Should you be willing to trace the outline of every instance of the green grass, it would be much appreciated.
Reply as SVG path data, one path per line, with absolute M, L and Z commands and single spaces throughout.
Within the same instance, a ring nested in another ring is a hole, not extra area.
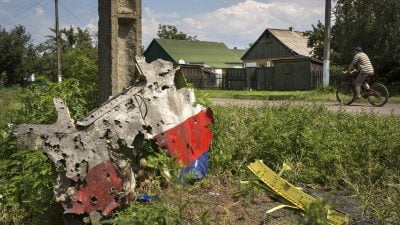
M 336 101 L 335 90 L 334 88 L 330 88 L 326 89 L 322 89 L 303 91 L 248 91 L 244 90 L 242 91 L 220 90 L 195 90 L 196 96 L 206 98 L 224 98 L 241 99 L 264 100 L 277 100 L 300 101 Z M 400 103 L 400 96 L 393 96 L 389 99 L 389 103 Z
M 22 93 L 23 89 L 18 87 L 8 88 L 6 88 L 0 87 L 0 115 L 2 115 L 6 114 L 6 113 L 16 109 L 21 106 L 20 102 L 17 101 L 17 97 Z
M 241 179 L 251 176 L 246 167 L 249 163 L 260 159 L 277 172 L 284 162 L 292 167 L 292 171 L 288 172 L 285 177 L 292 182 L 298 184 L 322 186 L 330 190 L 343 189 L 349 189 L 355 192 L 363 201 L 364 206 L 374 211 L 377 218 L 384 224 L 391 224 L 400 217 L 400 186 L 396 185 L 400 179 L 400 170 L 396 165 L 400 164 L 400 138 L 400 118 L 396 116 L 380 117 L 372 113 L 349 114 L 342 111 L 338 112 L 330 112 L 325 106 L 299 106 L 291 104 L 284 104 L 276 106 L 251 107 L 229 106 L 213 106 L 216 124 L 213 126 L 214 136 L 211 154 L 211 173 L 224 173 L 228 171 Z

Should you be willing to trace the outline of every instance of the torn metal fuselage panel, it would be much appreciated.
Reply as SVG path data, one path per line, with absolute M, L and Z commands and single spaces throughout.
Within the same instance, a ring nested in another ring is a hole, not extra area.
M 198 179 L 207 173 L 208 165 L 208 151 L 213 135 L 208 127 L 213 121 L 211 110 L 195 104 L 193 91 L 187 88 L 184 80 L 170 62 L 159 60 L 149 64 L 140 59 L 138 63 L 145 76 L 145 82 L 139 85 L 131 87 L 106 102 L 87 116 L 74 123 L 70 117 L 68 108 L 63 100 L 54 99 L 54 103 L 58 113 L 58 121 L 51 125 L 38 125 L 24 124 L 14 127 L 14 134 L 20 142 L 27 144 L 30 149 L 37 147 L 42 149 L 55 166 L 58 172 L 58 181 L 54 188 L 57 201 L 61 202 L 66 213 L 71 214 L 86 215 L 96 211 L 107 217 L 113 210 L 128 203 L 135 188 L 135 177 L 129 159 L 123 158 L 117 154 L 120 149 L 126 147 L 135 151 L 135 144 L 137 139 L 153 140 L 185 166 L 184 172 L 193 172 Z

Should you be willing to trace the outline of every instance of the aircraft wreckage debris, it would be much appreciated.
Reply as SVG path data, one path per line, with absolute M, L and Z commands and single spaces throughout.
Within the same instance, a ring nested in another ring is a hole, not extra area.
M 208 173 L 208 151 L 213 135 L 208 127 L 213 121 L 211 110 L 195 103 L 193 91 L 188 88 L 180 70 L 174 68 L 172 63 L 160 60 L 147 65 L 142 57 L 137 63 L 146 81 L 129 88 L 106 102 L 87 116 L 74 123 L 71 118 L 66 103 L 60 99 L 54 99 L 54 104 L 58 114 L 58 120 L 53 125 L 39 125 L 23 124 L 15 127 L 13 133 L 17 138 L 19 144 L 30 149 L 42 149 L 54 165 L 58 173 L 57 183 L 54 188 L 56 201 L 61 202 L 66 214 L 81 215 L 88 215 L 92 218 L 99 213 L 103 216 L 108 216 L 116 209 L 134 200 L 133 195 L 136 186 L 135 175 L 132 168 L 139 165 L 130 165 L 129 159 L 123 158 L 117 154 L 120 148 L 128 148 L 135 152 L 145 140 L 154 140 L 160 148 L 166 150 L 169 155 L 176 157 L 178 162 L 184 165 L 183 173 L 193 173 L 197 179 Z

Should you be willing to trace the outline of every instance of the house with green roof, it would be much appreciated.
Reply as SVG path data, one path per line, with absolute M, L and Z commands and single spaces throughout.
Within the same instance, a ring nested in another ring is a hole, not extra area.
M 194 41 L 169 39 L 153 39 L 153 40 L 145 51 L 144 54 L 148 63 L 158 59 L 162 59 L 179 64 L 202 65 L 202 66 L 216 69 L 239 68 L 243 67 L 240 53 L 237 53 L 236 50 L 229 49 L 224 43 L 220 42 Z
M 149 63 L 158 59 L 162 59 L 168 61 L 181 65 L 181 68 L 191 67 L 191 72 L 194 68 L 198 68 L 204 71 L 208 71 L 208 78 L 210 73 L 215 75 L 216 80 L 215 85 L 217 86 L 222 84 L 222 79 L 225 75 L 227 70 L 231 68 L 243 68 L 243 63 L 241 58 L 245 52 L 234 49 L 229 49 L 223 42 L 194 41 L 169 39 L 153 39 L 149 46 L 147 48 L 144 53 L 147 62 Z M 188 80 L 189 76 L 194 79 L 195 75 L 185 74 Z M 192 82 L 189 79 L 188 82 Z

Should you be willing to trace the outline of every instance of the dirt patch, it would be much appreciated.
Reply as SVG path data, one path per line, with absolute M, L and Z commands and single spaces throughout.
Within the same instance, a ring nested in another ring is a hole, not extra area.
M 239 181 L 230 176 L 210 176 L 193 185 L 179 186 L 162 190 L 158 194 L 160 200 L 174 211 L 183 213 L 185 224 L 201 224 L 205 222 L 208 224 L 248 224 L 283 225 L 298 224 L 302 216 L 302 212 L 298 210 L 286 209 L 278 210 L 270 214 L 266 214 L 266 211 L 274 207 L 283 204 L 277 200 L 267 195 L 265 191 L 261 189 L 243 188 Z M 361 201 L 354 195 L 347 191 L 330 192 L 322 189 L 317 190 L 309 188 L 305 188 L 305 192 L 316 197 L 329 197 L 331 205 L 335 205 L 337 209 L 350 215 L 351 219 L 351 224 L 364 225 L 369 224 L 380 224 L 375 219 L 362 208 Z

